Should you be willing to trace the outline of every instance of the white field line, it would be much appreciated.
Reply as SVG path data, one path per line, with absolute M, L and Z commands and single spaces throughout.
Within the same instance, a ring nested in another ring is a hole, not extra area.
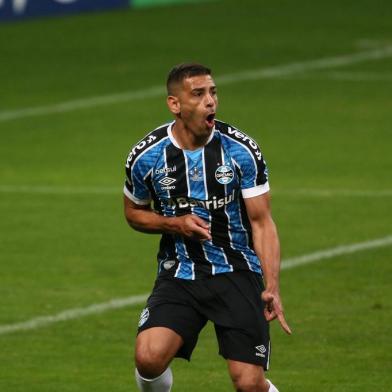
M 271 194 L 274 195 L 294 196 L 315 197 L 372 197 L 370 198 L 391 197 L 392 195 L 392 189 L 376 190 L 369 190 L 339 189 L 334 188 L 330 189 L 293 189 L 289 190 L 277 189 L 276 190 L 272 189 Z
M 391 44 L 391 42 L 387 40 L 378 40 L 366 38 L 364 38 L 356 41 L 356 47 L 363 50 L 367 49 L 371 49 L 383 47 L 387 46 Z
M 6 111 L 0 111 L 0 122 L 35 116 L 36 116 L 68 112 L 80 109 L 84 109 L 101 106 L 144 99 L 152 97 L 157 97 L 163 95 L 165 90 L 162 86 L 156 86 L 148 89 L 133 91 L 129 91 L 121 93 L 89 97 L 77 99 L 51 105 L 24 108 Z
M 144 303 L 149 295 L 143 293 L 142 295 L 138 295 L 122 298 L 113 299 L 103 303 L 90 305 L 86 307 L 69 309 L 53 315 L 37 317 L 24 322 L 0 326 L 0 335 L 2 335 L 18 331 L 23 331 L 35 329 L 62 321 L 66 321 L 81 318 L 90 315 L 98 314 L 110 310 L 122 308 L 133 305 Z
M 115 309 L 118 309 L 134 305 L 144 304 L 149 294 L 142 294 L 140 295 L 114 299 L 100 304 L 95 304 L 82 308 L 77 308 L 69 309 L 53 315 L 37 317 L 23 322 L 5 325 L 0 325 L 0 335 L 3 335 L 15 332 L 37 329 L 43 327 L 59 322 L 82 318 L 91 315 L 98 314 Z M 392 245 L 392 235 L 368 241 L 340 246 L 307 254 L 300 256 L 287 259 L 282 261 L 280 269 L 285 270 L 335 257 L 337 256 L 350 254 L 366 250 L 384 247 Z
M 274 66 L 252 70 L 248 70 L 237 72 L 215 77 L 215 81 L 220 85 L 269 78 L 275 78 L 307 71 L 340 67 L 360 63 L 365 61 L 378 60 L 392 56 L 392 46 L 385 47 L 361 52 L 306 61 Z M 155 86 L 150 88 L 136 91 L 128 91 L 121 93 L 106 95 L 87 97 L 55 104 L 36 107 L 30 107 L 19 109 L 4 111 L 0 111 L 0 122 L 5 121 L 34 116 L 68 112 L 75 110 L 83 109 L 149 98 L 163 96 L 165 91 L 162 86 Z
M 337 256 L 350 254 L 370 249 L 379 248 L 392 245 L 392 235 L 368 241 L 345 245 L 338 246 L 334 248 L 318 251 L 308 254 L 283 260 L 281 264 L 281 269 L 284 270 L 293 268 L 298 266 L 307 264 L 331 258 Z
M 47 185 L 43 186 L 5 185 L 0 185 L 0 193 L 10 194 L 17 193 L 59 195 L 115 195 L 122 195 L 123 191 L 123 187 L 89 187 L 67 186 L 51 186 Z M 279 196 L 294 196 L 321 197 L 375 197 L 379 198 L 388 197 L 392 197 L 392 189 L 376 190 L 357 190 L 330 188 L 332 189 L 293 189 L 289 190 L 279 189 L 272 189 L 271 194 Z
M 221 76 L 215 79 L 219 84 L 230 83 L 268 78 L 274 78 L 309 71 L 333 68 L 346 66 L 372 60 L 380 60 L 385 58 L 392 57 L 392 46 L 388 46 L 383 48 L 351 54 L 311 60 L 266 68 L 255 70 L 244 71 L 236 73 Z
M 123 186 L 117 187 L 89 187 L 67 186 L 58 186 L 42 185 L 35 186 L 13 185 L 0 185 L 0 193 L 19 193 L 38 194 L 61 195 L 106 195 L 104 194 L 113 195 L 122 195 L 123 191 Z
M 328 79 L 333 79 L 338 80 L 349 81 L 370 82 L 377 81 L 375 82 L 382 81 L 392 81 L 392 74 L 383 72 L 327 72 L 326 75 Z
M 282 76 L 285 80 L 326 80 L 324 79 L 333 80 L 345 81 L 362 82 L 387 82 L 392 81 L 392 74 L 383 72 L 336 72 L 311 73 L 290 75 Z

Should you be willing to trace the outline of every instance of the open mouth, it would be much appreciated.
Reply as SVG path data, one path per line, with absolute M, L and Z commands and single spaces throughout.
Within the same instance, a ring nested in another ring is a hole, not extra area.
M 207 125 L 209 128 L 213 128 L 215 124 L 214 117 L 215 119 L 215 113 L 212 113 L 210 114 L 206 117 L 206 121 Z

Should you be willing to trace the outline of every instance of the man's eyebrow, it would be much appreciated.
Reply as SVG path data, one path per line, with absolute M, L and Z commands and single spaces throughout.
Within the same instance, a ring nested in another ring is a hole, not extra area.
M 192 89 L 191 92 L 202 92 L 207 89 L 211 90 L 212 89 L 216 89 L 216 86 L 214 85 L 207 87 L 201 87 Z
M 190 91 L 194 92 L 202 92 L 207 88 L 203 87 L 198 87 L 200 88 L 195 88 Z

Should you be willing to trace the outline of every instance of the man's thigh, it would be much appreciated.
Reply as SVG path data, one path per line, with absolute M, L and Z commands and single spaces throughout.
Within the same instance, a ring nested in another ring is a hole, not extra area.
M 175 351 L 174 356 L 183 358 L 190 360 L 191 355 L 198 339 L 198 335 L 207 322 L 207 318 L 192 306 L 190 296 L 188 292 L 184 291 L 177 281 L 167 280 L 158 280 L 154 288 L 152 295 L 148 298 L 147 304 L 140 317 L 138 332 L 138 337 L 143 334 L 154 339 L 160 339 L 159 329 L 156 328 L 166 329 L 171 331 L 181 338 L 182 343 L 178 346 L 174 344 Z M 152 332 L 147 332 L 151 330 L 155 330 Z
M 231 273 L 216 279 L 214 287 L 217 293 L 217 299 L 213 302 L 217 305 L 213 314 L 211 311 L 211 318 L 214 323 L 219 346 L 219 352 L 225 359 L 248 363 L 260 366 L 267 370 L 269 365 L 270 349 L 269 324 L 265 318 L 263 310 L 264 306 L 261 296 L 263 288 L 261 278 L 252 273 Z
M 219 354 L 223 356 L 226 360 L 230 360 L 242 362 L 258 366 L 267 371 L 269 367 L 270 351 L 270 343 L 268 329 L 259 324 L 255 320 L 255 327 L 244 329 L 231 328 L 215 325 L 215 329 L 219 347 Z

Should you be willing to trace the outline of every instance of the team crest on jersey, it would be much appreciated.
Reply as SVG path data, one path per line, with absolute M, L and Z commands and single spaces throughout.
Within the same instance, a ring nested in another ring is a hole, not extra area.
M 234 176 L 234 172 L 231 168 L 230 166 L 225 165 L 221 165 L 216 169 L 215 173 L 215 177 L 217 181 L 221 184 L 225 185 L 229 183 L 233 180 Z
M 203 174 L 202 170 L 200 170 L 197 166 L 195 167 L 189 171 L 191 181 L 203 181 Z
M 138 325 L 139 327 L 143 326 L 148 319 L 149 317 L 149 309 L 147 308 L 145 308 L 141 313 Z

